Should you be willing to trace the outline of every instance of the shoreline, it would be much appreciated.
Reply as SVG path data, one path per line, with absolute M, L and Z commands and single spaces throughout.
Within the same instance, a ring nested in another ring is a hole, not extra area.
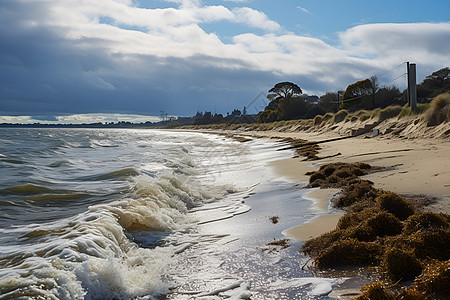
M 309 132 L 280 130 L 256 131 L 227 130 L 218 132 L 208 131 L 204 133 L 243 137 L 248 137 L 289 141 L 285 138 L 304 141 L 293 141 L 291 145 L 322 141 L 318 152 L 309 162 L 300 151 L 295 151 L 301 156 L 273 161 L 266 165 L 271 168 L 276 175 L 306 185 L 313 176 L 308 176 L 324 165 L 339 163 L 353 164 L 361 163 L 375 167 L 386 167 L 386 169 L 358 177 L 363 181 L 371 181 L 370 185 L 384 195 L 397 195 L 417 201 L 422 201 L 422 205 L 413 217 L 435 213 L 450 214 L 450 156 L 450 144 L 448 138 L 432 137 L 416 137 L 412 139 L 399 138 L 387 135 L 358 137 L 341 139 L 332 132 L 313 134 Z M 339 219 L 346 214 L 345 210 L 331 209 L 330 200 L 342 189 L 308 188 L 309 192 L 301 197 L 313 201 L 313 209 L 317 214 L 304 223 L 284 230 L 280 232 L 289 239 L 306 243 L 302 246 L 303 252 L 313 257 L 318 262 L 327 267 L 326 259 L 332 259 L 337 255 L 338 264 L 341 259 L 336 249 L 348 247 L 348 234 L 337 226 Z M 357 282 L 332 291 L 333 297 L 340 299 L 352 299 L 363 294 L 361 290 L 366 294 L 362 286 L 371 288 L 383 284 L 378 281 L 372 284 L 362 281 L 360 276 L 356 274 Z M 409 253 L 407 249 L 394 248 L 379 243 L 372 246 L 377 248 L 377 257 L 383 261 L 369 262 L 386 269 L 386 255 Z M 445 262 L 430 263 L 424 261 L 424 256 L 418 256 L 422 264 L 434 271 L 423 270 L 423 276 L 431 276 L 425 272 L 438 272 L 439 276 L 445 276 L 441 267 Z M 327 243 L 332 235 L 337 233 L 344 238 L 326 248 L 328 258 L 325 256 L 325 263 L 318 259 L 317 253 L 323 253 L 323 243 Z M 351 246 L 350 252 L 356 249 L 363 252 L 372 249 L 358 239 L 356 244 Z M 390 216 L 397 217 L 380 208 L 377 201 L 378 216 L 370 217 L 369 221 Z M 409 237 L 403 233 L 392 237 L 405 243 Z M 399 279 L 397 273 L 389 277 L 394 282 Z M 352 226 L 357 229 L 364 223 Z M 418 249 L 429 249 L 422 245 Z M 412 262 L 420 264 L 417 259 Z M 431 282 L 432 276 L 426 279 Z M 362 256 L 370 260 L 370 256 Z M 434 257 L 441 255 L 433 253 Z M 419 275 L 414 272 L 414 277 Z M 345 263 L 345 258 L 341 260 Z
M 361 177 L 374 182 L 374 187 L 404 195 L 422 195 L 434 197 L 438 199 L 436 203 L 428 206 L 424 209 L 436 212 L 450 213 L 450 161 L 449 157 L 450 149 L 450 144 L 434 139 L 416 139 L 412 140 L 371 138 L 371 139 L 358 138 L 330 142 L 321 145 L 320 155 L 325 156 L 341 153 L 341 155 L 313 161 L 304 161 L 300 158 L 277 161 L 271 164 L 277 174 L 292 180 L 303 182 L 308 182 L 309 178 L 304 173 L 317 170 L 320 165 L 338 162 L 354 163 L 361 162 L 379 166 L 393 167 L 393 169 L 372 174 Z M 289 229 L 285 231 L 286 235 L 299 241 L 304 241 L 308 239 L 330 231 L 336 227 L 339 217 L 342 213 L 328 210 L 322 205 L 322 213 L 308 222 Z M 330 189 L 322 189 L 322 194 L 318 193 L 313 196 L 317 203 L 328 203 L 332 194 L 339 191 L 327 191 Z M 270 137 L 277 133 L 270 133 Z
M 447 139 L 417 137 L 413 139 L 400 138 L 381 135 L 369 138 L 362 136 L 328 142 L 320 144 L 319 155 L 324 158 L 312 161 L 304 161 L 302 157 L 284 159 L 271 162 L 269 166 L 280 176 L 296 182 L 307 183 L 310 178 L 305 173 L 317 170 L 321 165 L 338 162 L 352 163 L 361 162 L 376 166 L 393 167 L 386 171 L 379 172 L 361 177 L 374 182 L 374 187 L 399 194 L 413 196 L 418 195 L 437 198 L 437 202 L 424 208 L 434 212 L 450 213 L 450 156 L 450 143 Z M 332 194 L 339 192 L 321 188 L 320 192 L 316 192 L 308 195 L 318 209 L 318 215 L 308 222 L 282 231 L 289 237 L 299 241 L 303 241 L 335 229 L 341 211 L 328 209 L 328 204 Z M 302 139 L 311 142 L 335 139 L 343 136 L 331 131 L 318 133 L 300 131 L 283 131 L 279 130 L 261 131 L 221 130 L 193 130 L 213 134 L 221 134 L 280 140 L 286 138 Z

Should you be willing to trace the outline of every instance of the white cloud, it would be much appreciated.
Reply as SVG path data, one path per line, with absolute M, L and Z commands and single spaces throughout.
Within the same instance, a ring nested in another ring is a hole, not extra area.
M 234 14 L 235 12 L 236 17 L 235 19 L 239 22 L 247 24 L 253 27 L 275 32 L 281 30 L 281 26 L 276 22 L 271 20 L 262 12 L 246 7 L 238 8 L 233 9 Z
M 450 23 L 419 23 L 399 24 L 385 23 L 383 24 L 374 24 L 362 25 L 351 28 L 344 32 L 340 33 L 340 38 L 342 45 L 350 57 L 357 57 L 369 62 L 380 65 L 386 68 L 405 61 L 417 62 L 420 68 L 425 68 L 427 72 L 431 72 L 435 68 L 447 66 L 449 61 L 448 55 L 450 47 Z
M 254 83 L 258 94 L 266 83 L 256 84 L 260 76 L 272 80 L 287 80 L 297 81 L 305 91 L 325 92 L 331 90 L 343 89 L 354 80 L 363 79 L 407 60 L 418 63 L 419 79 L 442 67 L 448 66 L 448 50 L 450 46 L 450 23 L 388 24 L 370 24 L 353 27 L 341 33 L 338 45 L 331 45 L 318 38 L 301 36 L 285 32 L 279 24 L 260 11 L 245 7 L 230 9 L 223 6 L 207 6 L 198 1 L 174 1 L 176 8 L 148 9 L 136 7 L 131 0 L 72 0 L 58 1 L 46 0 L 34 1 L 16 0 L 0 5 L 0 42 L 5 44 L 14 42 L 17 48 L 2 56 L 21 63 L 17 86 L 29 76 L 36 75 L 25 90 L 47 86 L 52 88 L 52 94 L 45 94 L 42 98 L 53 97 L 58 106 L 61 94 L 75 98 L 72 94 L 92 89 L 106 93 L 101 95 L 106 99 L 116 96 L 121 91 L 126 95 L 136 91 L 142 102 L 147 101 L 149 90 L 156 94 L 154 104 L 162 98 L 177 98 L 191 87 L 196 87 L 205 103 L 211 100 L 211 91 L 223 90 L 227 87 L 249 89 Z M 243 24 L 247 33 L 234 36 L 230 43 L 223 43 L 216 34 L 206 32 L 201 26 L 205 23 L 213 23 L 220 21 Z M 263 35 L 252 32 L 253 28 L 265 30 Z M 38 69 L 35 73 L 25 72 L 26 68 Z M 20 90 L 11 89 L 11 98 Z M 56 111 L 65 111 L 63 106 Z
M 303 7 L 299 6 L 296 7 L 302 11 L 302 12 L 312 15 L 312 13 L 307 9 Z
M 104 123 L 108 123 L 112 122 L 116 123 L 121 121 L 125 122 L 140 123 L 144 123 L 148 121 L 153 122 L 159 122 L 160 118 L 156 116 L 152 116 L 135 114 L 112 114 L 92 113 L 87 114 L 77 114 L 58 116 L 47 117 L 47 119 L 53 119 L 51 120 L 43 120 L 42 118 L 30 116 L 0 116 L 0 123 L 23 124 L 31 124 L 35 123 L 48 124 L 75 124 Z

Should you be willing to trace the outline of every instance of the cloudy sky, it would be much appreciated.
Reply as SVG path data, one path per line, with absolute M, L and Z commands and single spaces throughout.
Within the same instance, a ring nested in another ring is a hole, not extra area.
M 388 83 L 405 72 L 404 61 L 417 62 L 419 83 L 427 75 L 450 64 L 450 0 L 399 0 L 379 1 L 331 0 L 103 0 L 0 0 L 0 123 L 7 121 L 30 122 L 34 120 L 57 122 L 145 120 L 146 116 L 159 116 L 162 109 L 170 115 L 189 116 L 205 110 L 221 113 L 249 106 L 249 112 L 256 112 L 263 101 L 261 92 L 267 92 L 276 82 L 289 81 L 297 83 L 305 93 L 321 95 L 328 91 L 344 90 L 351 83 L 375 75 L 379 76 L 381 83 L 396 84 L 404 88 L 404 77 Z

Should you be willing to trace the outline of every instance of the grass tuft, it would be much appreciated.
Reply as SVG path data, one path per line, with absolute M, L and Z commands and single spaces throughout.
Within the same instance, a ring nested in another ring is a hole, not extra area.
M 314 125 L 316 125 L 316 126 L 321 124 L 323 120 L 323 119 L 321 115 L 317 115 L 314 119 Z
M 402 107 L 400 106 L 389 106 L 385 108 L 380 110 L 378 116 L 380 121 L 383 121 L 392 118 L 398 117 L 401 111 L 402 111 Z
M 333 123 L 339 123 L 343 121 L 344 121 L 344 120 L 349 113 L 347 110 L 342 110 L 338 111 L 334 116 L 333 119 Z
M 450 93 L 444 93 L 446 94 L 441 94 L 435 97 L 432 101 L 430 105 L 430 109 L 428 110 L 425 118 L 428 126 L 435 126 L 440 124 L 444 122 L 450 122 Z

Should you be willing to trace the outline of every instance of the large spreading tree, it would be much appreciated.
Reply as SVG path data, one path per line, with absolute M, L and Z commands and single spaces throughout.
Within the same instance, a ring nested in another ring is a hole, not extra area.
M 289 82 L 280 82 L 282 83 L 277 83 L 273 88 L 269 90 L 269 93 L 267 97 L 271 100 L 282 99 L 289 101 L 294 97 L 299 96 L 303 93 L 302 92 L 301 88 L 297 85 L 293 83 Z
M 271 122 L 279 120 L 286 120 L 301 117 L 305 112 L 305 102 L 301 99 L 302 91 L 298 85 L 290 82 L 280 82 L 270 89 L 267 97 L 271 102 L 266 106 L 265 111 L 261 112 L 259 116 L 259 122 Z

